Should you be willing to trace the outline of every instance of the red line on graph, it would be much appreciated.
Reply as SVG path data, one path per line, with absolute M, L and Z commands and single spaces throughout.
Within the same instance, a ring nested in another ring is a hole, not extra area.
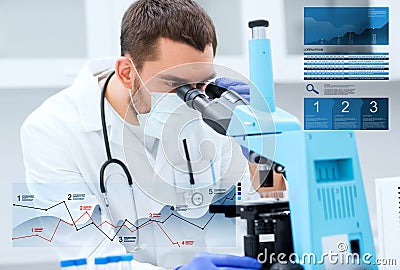
M 140 226 L 136 229 L 134 230 L 132 230 L 128 227 L 127 227 L 124 225 L 127 229 L 133 233 L 133 232 L 138 231 L 138 230 L 143 228 L 153 223 L 155 221 L 152 221 L 148 223 Z M 156 223 L 158 224 L 157 221 Z
M 114 225 L 107 221 L 104 221 L 97 226 L 89 213 L 86 210 L 75 222 L 73 219 L 65 202 L 63 201 L 46 209 L 31 207 L 22 205 L 18 205 L 14 204 L 14 206 L 24 207 L 29 208 L 37 209 L 46 211 L 56 206 L 64 204 L 72 220 L 72 223 L 68 222 L 64 220 L 60 219 L 59 220 L 54 231 L 53 232 L 51 237 L 47 238 L 38 234 L 28 235 L 17 237 L 13 237 L 12 240 L 17 240 L 26 238 L 37 237 L 41 238 L 49 242 L 52 242 L 59 227 L 62 222 L 70 226 L 75 226 L 75 229 L 78 231 L 92 224 L 104 234 L 112 241 L 116 235 L 112 238 L 109 238 L 100 227 L 106 224 L 116 229 L 120 229 L 117 233 L 124 227 L 132 233 L 149 225 L 155 222 L 161 230 L 171 243 L 172 245 L 176 245 L 180 248 L 179 242 L 173 242 L 171 238 L 161 226 L 158 221 L 154 220 L 149 220 L 135 229 L 133 230 L 124 224 L 127 220 L 124 222 L 122 226 L 118 226 Z M 91 224 L 88 224 L 80 228 L 76 228 L 76 223 L 83 218 L 86 214 L 91 221 Z M 172 216 L 174 216 L 187 222 L 203 230 L 211 220 L 215 214 L 211 217 L 204 227 L 201 227 L 178 216 L 173 214 L 172 214 L 166 218 L 162 223 L 163 223 L 167 220 Z M 162 215 L 159 213 L 151 213 L 154 217 L 158 218 Z M 233 198 L 227 198 L 221 203 L 223 204 L 226 199 L 233 200 L 234 196 Z
M 173 242 L 171 238 L 169 236 L 161 226 L 159 223 L 156 223 L 159 227 L 169 240 L 172 244 L 172 245 L 176 245 L 175 244 L 179 246 L 177 247 L 180 247 L 179 242 Z
M 55 235 L 56 231 L 57 231 L 60 224 L 62 220 L 60 219 L 51 237 L 50 242 L 52 241 Z
M 33 237 L 38 237 L 38 234 L 33 234 L 35 235 L 30 235 L 18 237 L 16 238 L 12 238 L 12 240 L 16 240 L 21 239 Z
M 92 222 L 96 227 L 100 227 L 105 224 L 107 224 L 111 226 L 116 229 L 123 227 L 127 229 L 132 233 L 149 225 L 153 223 L 155 221 L 151 221 L 138 227 L 137 229 L 132 230 L 127 226 L 125 224 L 122 226 L 118 226 L 114 225 L 107 221 L 103 221 L 100 225 L 96 225 L 96 224 L 90 215 L 86 210 L 77 220 L 72 223 L 70 223 L 61 219 L 60 218 L 50 238 L 47 238 L 38 234 L 28 235 L 27 236 L 13 237 L 12 240 L 17 240 L 21 239 L 34 237 L 38 237 L 50 243 L 52 242 L 58 229 L 60 224 L 62 222 L 72 227 L 73 226 L 85 215 L 87 215 Z M 173 245 L 177 244 L 179 248 L 180 246 L 178 242 L 173 242 L 171 238 L 169 236 L 164 230 L 158 223 L 159 222 L 155 222 L 158 225 L 168 239 L 172 244 Z

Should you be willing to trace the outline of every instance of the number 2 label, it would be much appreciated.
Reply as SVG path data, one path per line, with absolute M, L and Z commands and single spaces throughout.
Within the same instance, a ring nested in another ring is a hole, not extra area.
M 345 101 L 342 102 L 343 107 L 344 106 L 342 110 L 342 113 L 349 113 L 348 106 L 349 108 L 350 103 L 349 102 L 345 100 Z

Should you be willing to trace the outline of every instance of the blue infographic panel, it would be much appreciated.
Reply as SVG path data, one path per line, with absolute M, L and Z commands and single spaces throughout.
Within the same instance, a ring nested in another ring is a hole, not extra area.
M 367 52 L 357 53 L 353 52 L 349 53 L 341 52 L 304 52 L 304 80 L 389 80 L 389 52 Z
M 388 102 L 388 98 L 304 98 L 304 129 L 307 130 L 388 130 L 389 127 L 388 122 L 389 115 L 388 110 L 389 106 Z
M 304 7 L 304 45 L 389 45 L 389 7 Z

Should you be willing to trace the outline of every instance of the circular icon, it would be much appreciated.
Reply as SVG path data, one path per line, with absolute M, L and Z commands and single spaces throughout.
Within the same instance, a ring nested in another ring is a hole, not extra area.
M 310 83 L 311 84 L 307 84 L 306 86 L 306 90 L 310 92 L 315 92 L 313 93 L 319 94 L 319 92 L 315 89 L 314 85 Z
M 348 246 L 347 244 L 343 242 L 339 242 L 337 246 L 338 251 L 340 252 L 344 252 L 348 250 Z
M 198 192 L 197 192 L 193 194 L 191 200 L 193 204 L 193 205 L 198 206 L 199 206 L 203 203 L 203 199 L 204 199 L 202 194 Z

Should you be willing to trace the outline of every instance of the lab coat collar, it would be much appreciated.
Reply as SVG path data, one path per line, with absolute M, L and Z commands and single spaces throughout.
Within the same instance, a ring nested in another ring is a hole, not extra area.
M 100 132 L 102 129 L 100 104 L 101 98 L 101 90 L 98 84 L 98 78 L 93 75 L 107 69 L 111 69 L 114 67 L 116 58 L 107 58 L 103 59 L 95 60 L 86 63 L 81 70 L 75 80 L 72 86 L 73 95 L 78 108 L 83 127 L 85 132 Z M 105 109 L 106 123 L 110 140 L 120 145 L 124 144 L 123 143 L 124 125 L 125 121 L 113 110 L 110 104 L 106 100 L 105 105 Z M 138 134 L 140 131 L 140 127 L 138 127 Z M 140 136 L 139 134 L 135 136 Z
M 96 60 L 87 62 L 80 71 L 77 77 L 76 77 L 72 86 L 74 94 L 80 115 L 80 116 L 85 132 L 98 131 L 102 129 L 100 113 L 100 104 L 101 90 L 98 84 L 98 78 L 94 74 L 113 67 L 116 58 L 109 58 L 107 59 Z M 112 122 L 108 121 L 110 117 L 110 111 L 107 105 L 106 108 L 106 121 L 108 127 Z

